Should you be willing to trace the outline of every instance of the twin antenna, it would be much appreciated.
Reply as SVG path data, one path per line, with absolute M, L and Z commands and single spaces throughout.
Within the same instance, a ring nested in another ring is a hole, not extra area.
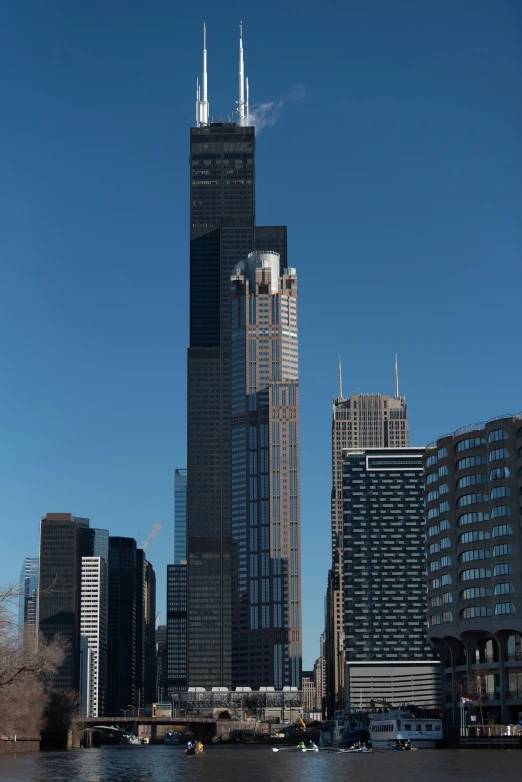
M 198 77 L 196 89 L 196 126 L 201 127 L 209 124 L 209 110 L 207 76 L 206 24 L 204 22 L 203 27 L 203 66 L 201 86 Z M 239 125 L 248 125 L 249 121 L 249 86 L 248 79 L 244 75 L 244 64 L 242 30 L 242 22 L 240 22 L 239 57 L 239 98 L 237 102 L 237 112 L 239 116 Z
M 338 369 L 338 381 L 339 385 L 338 398 L 341 402 L 344 400 L 343 394 L 342 375 L 342 368 L 341 357 L 339 354 Z M 395 399 L 399 399 L 399 385 L 398 362 L 398 356 L 399 355 L 395 354 Z

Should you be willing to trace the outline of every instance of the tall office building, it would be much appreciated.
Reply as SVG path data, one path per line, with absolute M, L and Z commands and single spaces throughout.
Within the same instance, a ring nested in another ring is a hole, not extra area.
M 286 267 L 286 228 L 280 226 L 255 228 L 255 131 L 248 121 L 248 97 L 245 101 L 242 42 L 240 46 L 240 94 L 238 104 L 238 122 L 209 122 L 205 41 L 202 91 L 196 103 L 196 126 L 190 130 L 190 345 L 188 352 L 187 489 L 187 574 L 189 684 L 195 686 L 232 686 L 236 676 L 232 661 L 232 548 L 232 419 L 231 310 L 230 279 L 234 268 L 254 250 L 278 250 L 280 257 L 280 275 Z M 301 640 L 294 636 L 292 643 L 299 644 Z
M 464 426 L 428 445 L 424 459 L 425 473 L 424 477 L 429 630 L 427 635 L 439 654 L 443 670 L 443 683 L 448 723 L 459 724 L 462 696 L 473 696 L 479 682 L 482 689 L 482 711 L 485 719 L 504 724 L 518 723 L 522 709 L 522 561 L 521 548 L 522 512 L 520 499 L 522 494 L 522 413 Z
M 269 682 L 276 687 L 300 685 L 301 646 L 300 583 L 299 430 L 297 280 L 295 268 L 281 270 L 279 253 L 254 251 L 236 269 L 232 279 L 232 519 L 233 679 L 236 685 L 259 687 Z
M 187 555 L 187 472 L 186 468 L 176 468 L 174 472 L 174 507 L 175 511 L 174 520 L 174 564 L 186 563 Z
M 99 556 L 87 556 L 81 558 L 81 637 L 87 642 L 83 644 L 81 685 L 80 689 L 81 701 L 81 713 L 86 716 L 96 717 L 105 715 L 107 680 L 107 630 L 108 608 L 107 598 L 108 592 L 108 567 L 106 559 Z
M 165 693 L 173 693 L 186 690 L 188 685 L 187 660 L 187 470 L 183 468 L 176 468 L 174 476 L 175 512 L 174 527 L 174 565 L 167 565 L 167 644 Z
M 67 643 L 64 660 L 53 679 L 53 687 L 58 688 L 79 690 L 80 630 L 80 600 L 81 570 L 79 529 L 89 527 L 89 520 L 76 517 L 68 513 L 49 513 L 42 518 L 40 527 L 39 616 L 39 630 L 48 642 L 57 635 L 61 636 Z
M 161 703 L 168 692 L 167 683 L 167 625 L 159 625 L 156 629 L 155 635 L 156 639 L 157 659 L 157 701 Z
M 137 689 L 136 685 L 137 669 L 137 621 L 136 610 L 137 588 L 137 563 L 136 542 L 133 538 L 109 536 L 108 635 L 108 665 L 107 714 L 117 716 L 131 704 L 137 706 Z
M 109 552 L 109 534 L 108 530 L 94 528 L 90 527 L 80 527 L 79 532 L 80 536 L 79 540 L 80 544 L 80 557 L 99 557 L 103 558 L 108 566 Z
M 343 589 L 342 584 L 343 548 L 343 496 L 342 477 L 344 449 L 367 448 L 408 447 L 409 437 L 406 399 L 399 395 L 397 356 L 395 362 L 395 397 L 384 394 L 352 394 L 348 398 L 343 397 L 341 365 L 339 361 L 339 394 L 333 401 L 332 434 L 332 485 L 331 508 L 332 546 L 332 567 L 328 575 L 326 622 L 327 694 L 328 715 L 332 716 L 335 708 L 342 708 L 344 704 L 344 664 L 345 656 L 343 632 Z
M 19 630 L 21 633 L 31 629 L 37 632 L 38 628 L 38 594 L 39 572 L 39 558 L 25 557 L 21 572 L 19 583 Z
M 136 552 L 136 562 L 137 568 L 136 581 L 136 686 L 138 693 L 138 703 L 141 705 L 152 702 L 156 697 L 156 642 L 155 635 L 156 591 L 156 580 L 154 568 L 146 558 L 144 549 L 138 548 Z
M 343 464 L 343 504 L 344 526 L 343 540 L 345 672 L 347 709 L 358 704 L 369 708 L 371 699 L 414 704 L 429 707 L 438 707 L 440 702 L 439 666 L 427 641 L 426 618 L 422 472 L 423 448 L 368 448 L 344 451 Z

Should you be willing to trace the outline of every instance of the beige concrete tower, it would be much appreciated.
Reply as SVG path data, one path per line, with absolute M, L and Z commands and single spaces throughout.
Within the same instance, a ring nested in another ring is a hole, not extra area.
M 256 251 L 237 267 L 232 279 L 232 571 L 233 684 L 250 686 L 299 687 L 301 662 L 300 550 L 298 345 L 297 280 L 295 268 L 280 269 L 280 255 L 274 252 Z
M 327 684 L 328 713 L 332 715 L 335 708 L 344 708 L 344 672 L 342 554 L 343 524 L 342 479 L 342 459 L 343 449 L 353 449 L 397 447 L 407 447 L 409 443 L 406 397 L 399 397 L 397 359 L 395 365 L 395 398 L 382 394 L 357 394 L 344 398 L 342 390 L 342 371 L 339 363 L 339 394 L 333 401 L 332 434 L 332 484 L 331 507 L 332 539 L 332 568 L 328 574 L 326 624 Z

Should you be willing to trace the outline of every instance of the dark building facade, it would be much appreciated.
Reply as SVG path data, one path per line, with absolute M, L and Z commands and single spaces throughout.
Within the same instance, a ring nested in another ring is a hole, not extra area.
M 444 435 L 426 448 L 424 484 L 428 593 L 429 639 L 436 649 L 443 668 L 443 685 L 448 716 L 456 724 L 459 720 L 460 696 L 475 692 L 480 682 L 483 693 L 483 712 L 496 722 L 517 723 L 522 712 L 522 564 L 521 547 L 522 445 L 522 413 L 462 427 L 452 434 Z
M 109 541 L 108 613 L 108 666 L 107 689 L 107 715 L 119 716 L 122 709 L 127 709 L 130 704 L 137 705 L 137 612 L 136 608 L 137 596 L 137 556 L 136 541 L 132 538 L 110 536 Z
M 166 686 L 165 693 L 174 693 L 186 690 L 188 685 L 187 642 L 187 568 L 185 563 L 167 565 L 167 638 L 166 661 Z
M 280 226 L 255 228 L 255 129 L 228 122 L 215 122 L 190 129 L 190 346 L 188 352 L 187 463 L 187 533 L 188 683 L 193 686 L 232 686 L 234 682 L 232 655 L 232 533 L 231 314 L 230 278 L 236 265 L 256 249 L 276 249 L 286 267 L 286 229 Z M 259 247 L 269 240 L 272 247 Z
M 48 642 L 59 634 L 67 643 L 65 658 L 53 679 L 53 687 L 58 688 L 79 690 L 80 628 L 81 567 L 79 533 L 80 527 L 88 527 L 89 523 L 88 519 L 81 519 L 67 513 L 49 513 L 41 519 L 40 532 L 40 562 L 39 585 L 39 630 Z
M 437 706 L 439 697 L 438 670 L 431 664 L 435 655 L 427 640 L 426 623 L 422 460 L 424 449 L 418 448 L 369 449 L 344 451 L 343 468 L 343 499 L 344 527 L 343 538 L 345 670 L 349 680 L 360 679 L 354 672 L 356 662 L 379 664 L 382 678 L 397 676 L 391 669 L 406 663 L 405 678 L 415 676 L 415 663 L 425 662 L 429 665 L 422 670 L 415 696 L 419 704 Z M 347 682 L 347 702 L 354 702 L 354 692 L 350 692 Z M 355 702 L 359 700 L 358 686 L 355 690 Z M 379 685 L 384 692 L 385 681 L 381 681 Z
M 167 625 L 159 625 L 156 629 L 155 635 L 156 639 L 157 661 L 157 701 L 161 703 L 166 696 L 168 691 L 167 684 Z

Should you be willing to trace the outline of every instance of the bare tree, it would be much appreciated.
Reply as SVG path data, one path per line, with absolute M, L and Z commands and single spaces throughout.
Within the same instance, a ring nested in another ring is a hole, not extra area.
M 484 727 L 483 702 L 486 697 L 486 678 L 489 672 L 485 669 L 476 669 L 473 673 L 468 685 L 468 694 L 473 700 L 474 705 L 478 707 L 480 714 L 482 727 Z
M 15 585 L 0 588 L 0 732 L 10 734 L 23 734 L 28 737 L 38 737 L 42 724 L 43 715 L 48 699 L 46 688 L 63 659 L 65 643 L 58 637 L 48 644 L 42 636 L 38 636 L 34 627 L 20 632 L 16 619 L 16 606 L 18 598 L 18 590 Z

